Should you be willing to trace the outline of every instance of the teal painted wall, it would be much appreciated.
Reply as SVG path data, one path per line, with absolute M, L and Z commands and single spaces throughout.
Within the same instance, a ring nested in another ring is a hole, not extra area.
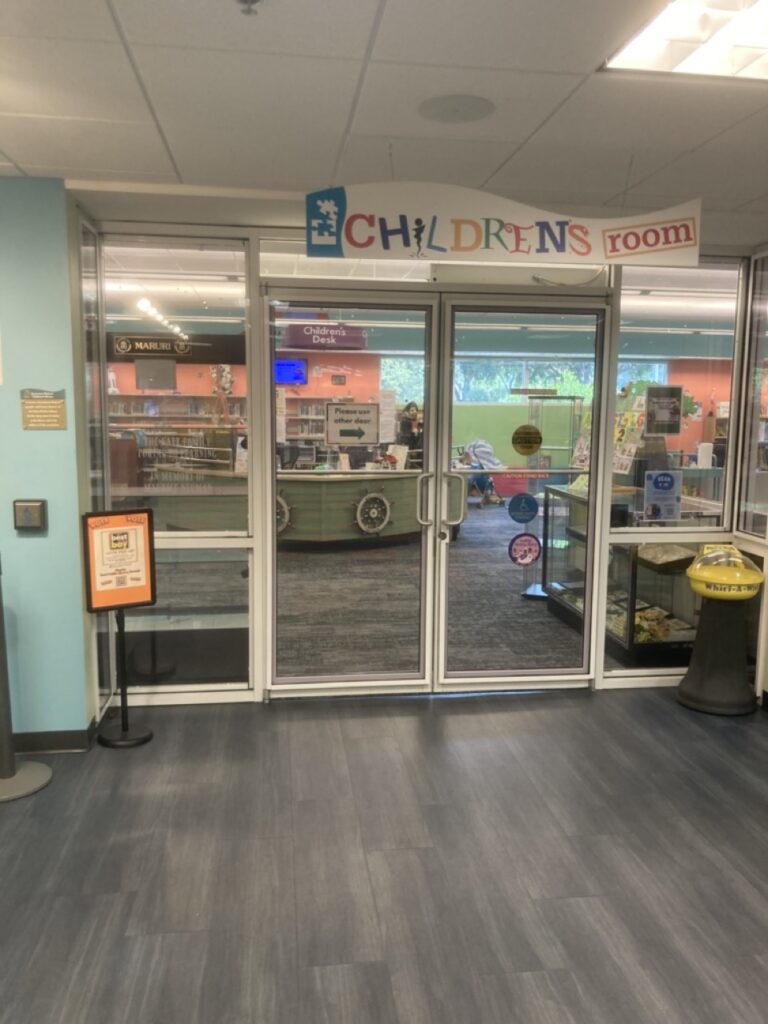
M 3 376 L 0 388 L 0 548 L 14 732 L 29 732 L 84 729 L 87 725 L 87 708 L 77 480 L 73 365 L 67 236 L 67 205 L 63 182 L 53 179 L 0 179 L 0 332 Z M 66 431 L 24 431 L 21 425 L 20 390 L 29 387 L 66 391 Z M 13 529 L 12 499 L 47 499 L 49 528 L 46 535 L 19 534 Z

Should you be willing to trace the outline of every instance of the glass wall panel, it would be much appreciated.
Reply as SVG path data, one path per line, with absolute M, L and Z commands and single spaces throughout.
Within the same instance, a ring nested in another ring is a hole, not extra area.
M 100 299 L 98 280 L 98 247 L 96 233 L 82 223 L 80 239 L 80 274 L 82 330 L 84 357 L 86 418 L 88 434 L 89 503 L 91 511 L 100 511 L 107 507 L 107 486 L 105 460 L 106 427 L 103 407 L 105 367 L 101 352 Z M 108 613 L 99 613 L 92 616 L 96 633 L 97 675 L 101 705 L 107 702 L 112 692 L 110 633 L 110 617 Z
M 740 267 L 733 262 L 690 269 L 658 268 L 624 268 L 622 279 L 620 337 L 613 457 L 614 504 L 612 526 L 711 528 L 724 525 L 725 470 L 731 427 L 734 347 Z
M 746 532 L 765 537 L 768 520 L 768 260 L 762 259 L 755 262 L 750 329 L 750 368 L 747 401 L 748 417 L 746 428 L 739 527 Z
M 126 645 L 129 686 L 247 683 L 249 678 L 249 628 L 248 557 L 244 551 L 233 549 L 195 549 L 175 550 L 161 549 L 156 551 L 157 605 L 126 610 Z
M 245 328 L 245 253 L 243 245 L 112 237 L 105 245 L 107 402 L 112 503 L 116 509 L 140 505 L 154 510 L 157 531 L 201 530 L 246 531 L 248 502 L 248 418 Z
M 624 669 L 670 668 L 688 665 L 698 626 L 702 600 L 690 587 L 685 571 L 698 553 L 698 545 L 688 543 L 656 542 L 639 544 L 610 544 L 609 555 L 605 643 L 606 672 Z M 748 633 L 748 656 L 753 666 L 756 658 L 758 625 L 761 594 L 745 602 Z M 750 558 L 760 564 L 761 560 L 750 553 Z

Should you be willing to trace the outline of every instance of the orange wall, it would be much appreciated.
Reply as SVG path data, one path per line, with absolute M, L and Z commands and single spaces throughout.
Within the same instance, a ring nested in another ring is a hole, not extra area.
M 286 395 L 296 397 L 346 397 L 351 395 L 357 403 L 379 401 L 380 381 L 380 357 L 377 353 L 341 352 L 330 353 L 302 353 L 300 358 L 306 358 L 308 365 L 308 384 L 286 387 Z M 176 395 L 213 395 L 213 384 L 208 364 L 176 364 Z M 133 362 L 108 363 L 108 369 L 114 372 L 119 393 L 123 395 L 168 395 L 172 392 L 155 390 L 136 391 Z M 232 394 L 238 398 L 246 395 L 246 368 L 241 365 L 230 365 L 234 380 Z M 332 375 L 346 375 L 346 385 L 331 384 Z M 312 370 L 317 367 L 322 372 L 316 377 Z
M 175 392 L 152 390 L 137 391 L 135 384 L 135 372 L 133 362 L 108 363 L 108 369 L 115 372 L 119 393 L 126 395 L 167 395 L 171 394 L 188 395 L 213 395 L 213 382 L 209 370 L 209 364 L 190 364 L 176 363 L 176 381 L 177 387 Z M 246 395 L 246 368 L 241 365 L 230 365 L 234 379 L 232 396 L 242 397 Z
M 703 421 L 711 407 L 716 415 L 716 402 L 729 402 L 731 387 L 731 363 L 725 360 L 670 360 L 668 364 L 668 384 L 681 386 L 698 402 L 702 403 L 702 420 L 693 420 L 689 417 L 683 419 L 681 434 L 667 437 L 667 450 L 681 449 L 687 453 L 695 453 L 697 444 L 702 440 Z

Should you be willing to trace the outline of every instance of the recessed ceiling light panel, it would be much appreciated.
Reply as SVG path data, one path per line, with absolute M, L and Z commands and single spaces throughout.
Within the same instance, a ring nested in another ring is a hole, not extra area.
M 768 80 L 768 0 L 673 0 L 657 17 L 605 65 L 609 69 L 626 69 Z

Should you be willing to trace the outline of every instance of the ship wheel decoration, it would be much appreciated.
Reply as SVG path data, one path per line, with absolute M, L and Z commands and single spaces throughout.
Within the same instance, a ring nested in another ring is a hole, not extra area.
M 291 508 L 283 497 L 278 494 L 276 498 L 276 527 L 278 536 L 291 524 Z
M 378 534 L 390 523 L 392 504 L 388 498 L 381 492 L 373 492 L 367 494 L 355 504 L 355 523 L 364 534 Z

